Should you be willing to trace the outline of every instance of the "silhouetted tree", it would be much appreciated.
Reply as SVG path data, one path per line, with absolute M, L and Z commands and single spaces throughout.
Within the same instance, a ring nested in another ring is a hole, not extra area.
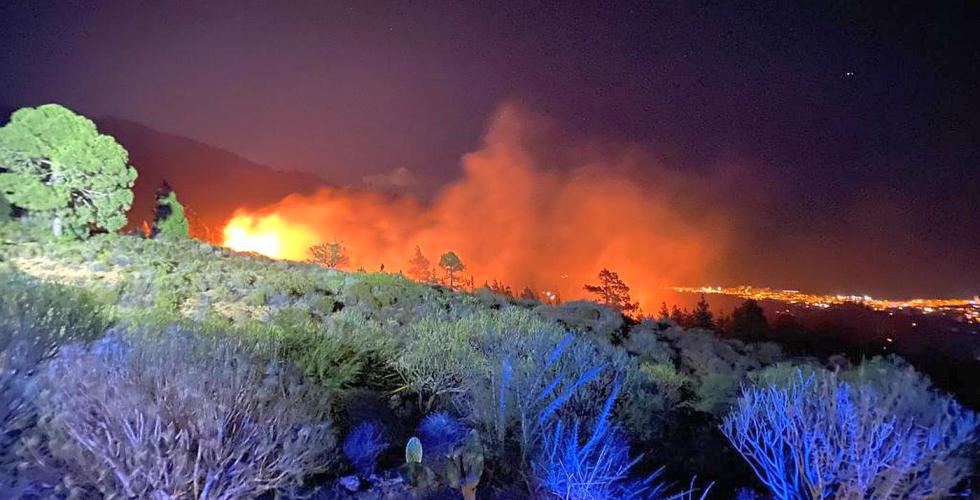
M 733 310 L 730 327 L 732 335 L 736 338 L 748 341 L 759 341 L 768 339 L 769 335 L 769 326 L 763 310 L 756 300 L 748 299 L 744 303 Z
M 410 267 L 409 272 L 409 276 L 414 279 L 421 282 L 430 283 L 434 282 L 434 273 L 430 262 L 423 254 L 419 246 L 416 246 L 413 257 L 409 261 Z
M 336 241 L 331 243 L 321 243 L 309 248 L 311 256 L 311 262 L 330 268 L 337 268 L 347 265 L 349 262 L 345 247 L 340 243 Z
M 455 277 L 456 273 L 463 271 L 465 266 L 457 255 L 454 252 L 450 251 L 445 253 L 440 257 L 439 266 L 441 268 L 446 272 L 447 285 L 451 288 L 455 288 Z
M 154 209 L 154 221 L 151 230 L 151 236 L 161 235 L 170 237 L 185 238 L 189 237 L 189 223 L 183 206 L 178 200 L 175 193 L 169 184 L 165 180 L 156 193 L 156 201 Z
M 676 304 L 672 306 L 670 317 L 670 319 L 678 325 L 684 328 L 690 328 L 692 323 L 690 314 L 686 310 L 682 310 L 678 308 Z
M 712 330 L 716 328 L 713 315 L 707 302 L 704 294 L 701 294 L 701 298 L 697 304 L 691 316 L 692 327 Z
M 662 302 L 661 308 L 658 313 L 658 317 L 657 319 L 662 321 L 670 319 L 670 312 L 667 306 L 666 302 Z
M 510 286 L 505 284 L 501 283 L 495 279 L 492 284 L 485 283 L 484 286 L 494 293 L 508 297 L 513 299 L 514 295 Z
M 633 302 L 629 294 L 630 288 L 622 281 L 617 273 L 603 268 L 598 275 L 599 284 L 595 285 L 585 285 L 584 289 L 590 293 L 597 295 L 599 298 L 599 302 L 609 306 L 621 312 L 624 316 L 637 317 L 640 311 L 639 303 Z
M 528 286 L 526 286 L 521 292 L 519 296 L 520 300 L 540 301 L 538 295 L 533 289 Z

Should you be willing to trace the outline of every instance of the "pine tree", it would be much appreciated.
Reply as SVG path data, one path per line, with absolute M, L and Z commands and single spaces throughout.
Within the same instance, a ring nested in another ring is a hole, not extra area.
M 767 339 L 769 335 L 769 326 L 763 310 L 756 300 L 748 299 L 741 305 L 734 309 L 731 318 L 731 329 L 734 337 L 742 340 L 751 341 L 759 341 Z
M 423 254 L 419 246 L 416 246 L 414 256 L 409 260 L 410 267 L 409 272 L 409 276 L 419 282 L 430 283 L 434 282 L 434 273 L 430 262 Z
M 670 318 L 670 313 L 667 306 L 666 302 L 662 302 L 661 308 L 660 309 L 658 313 L 658 319 L 662 321 Z
M 704 294 L 701 294 L 701 297 L 694 310 L 691 316 L 691 323 L 693 327 L 698 328 L 714 330 L 716 327 L 713 316 Z
M 447 283 L 450 288 L 455 288 L 455 275 L 465 269 L 465 266 L 457 255 L 454 252 L 450 251 L 440 256 L 439 267 L 442 268 L 446 273 Z
M 678 325 L 684 328 L 689 328 L 692 324 L 690 314 L 687 313 L 686 309 L 683 311 L 673 304 L 670 319 Z
M 165 180 L 156 194 L 156 203 L 154 213 L 154 222 L 151 231 L 152 236 L 162 235 L 168 237 L 185 238 L 189 237 L 189 223 L 183 205 L 178 201 L 175 193 Z
M 311 256 L 310 262 L 330 268 L 336 268 L 346 266 L 349 262 L 345 247 L 340 243 L 336 241 L 331 243 L 321 243 L 309 248 Z
M 132 188 L 137 176 L 136 170 L 128 164 L 128 153 L 112 137 L 99 134 L 93 122 L 57 104 L 48 104 L 33 108 L 22 108 L 13 114 L 8 124 L 0 128 L 0 191 L 13 206 L 49 222 L 55 236 L 65 232 L 84 239 L 93 230 L 115 231 L 126 225 L 126 212 L 133 202 Z
M 539 298 L 536 292 L 530 287 L 526 286 L 521 292 L 519 299 L 540 302 Z
M 619 311 L 624 315 L 630 317 L 637 317 L 640 311 L 639 303 L 633 302 L 629 294 L 630 288 L 622 281 L 617 273 L 603 268 L 598 275 L 599 285 L 585 285 L 584 289 L 590 293 L 596 294 L 599 298 L 599 302 L 609 306 Z
M 501 283 L 495 279 L 492 284 L 485 284 L 485 286 L 494 293 L 496 294 L 505 296 L 509 298 L 514 298 L 513 292 L 510 286 L 505 284 Z

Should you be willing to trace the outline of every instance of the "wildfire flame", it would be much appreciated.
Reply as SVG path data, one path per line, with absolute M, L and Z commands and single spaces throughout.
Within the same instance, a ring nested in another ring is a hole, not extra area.
M 240 252 L 253 252 L 277 259 L 302 260 L 306 255 L 308 248 L 317 242 L 314 233 L 301 224 L 286 221 L 276 213 L 263 216 L 252 216 L 240 211 L 227 224 L 223 230 L 224 238 L 224 246 Z
M 441 253 L 454 250 L 466 266 L 461 277 L 480 283 L 498 280 L 520 291 L 524 286 L 568 299 L 586 296 L 581 285 L 594 281 L 601 268 L 614 269 L 632 288 L 632 297 L 652 311 L 668 284 L 702 279 L 706 265 L 725 247 L 727 220 L 719 210 L 705 211 L 706 204 L 692 204 L 690 180 L 659 165 L 631 149 L 610 152 L 608 147 L 555 144 L 547 125 L 512 106 L 505 106 L 492 121 L 481 149 L 462 158 L 464 177 L 444 188 L 430 203 L 372 192 L 324 188 L 311 195 L 291 195 L 270 206 L 256 210 L 239 209 L 224 229 L 224 245 L 235 250 L 257 252 L 278 259 L 305 260 L 310 246 L 338 240 L 347 250 L 350 268 L 407 272 L 417 244 L 435 267 Z M 658 182 L 639 184 L 630 170 L 641 161 L 646 172 L 654 171 Z M 565 168 L 552 169 L 556 161 Z

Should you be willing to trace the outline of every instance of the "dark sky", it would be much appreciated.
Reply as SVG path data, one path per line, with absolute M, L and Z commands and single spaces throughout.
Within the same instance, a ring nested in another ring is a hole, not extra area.
M 467 2 L 124 2 L 0 2 L 0 103 L 15 106 L 57 101 L 93 117 L 113 115 L 207 142 L 269 165 L 312 171 L 339 185 L 402 167 L 436 183 L 457 177 L 460 156 L 477 147 L 488 117 L 508 99 L 552 118 L 571 135 L 640 144 L 677 169 L 705 172 L 722 163 L 743 165 L 742 177 L 732 183 L 728 200 L 764 198 L 739 212 L 746 239 L 735 254 L 744 273 L 726 272 L 731 279 L 754 278 L 756 285 L 830 287 L 850 276 L 865 291 L 896 295 L 920 294 L 971 295 L 980 291 L 980 12 L 977 2 L 572 2 L 538 7 Z M 769 283 L 761 282 L 754 268 L 766 268 Z M 813 278 L 815 267 L 828 278 Z

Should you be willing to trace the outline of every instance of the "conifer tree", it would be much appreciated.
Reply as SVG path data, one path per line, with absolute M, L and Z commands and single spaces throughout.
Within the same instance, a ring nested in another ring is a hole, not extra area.
M 712 330 L 716 328 L 713 315 L 707 302 L 704 294 L 701 294 L 701 297 L 694 310 L 691 316 L 692 327 Z
M 763 310 L 756 300 L 752 299 L 747 299 L 743 304 L 735 308 L 732 314 L 730 327 L 735 338 L 748 341 L 759 341 L 767 339 L 769 335 L 769 326 Z
M 93 122 L 57 104 L 48 104 L 33 108 L 22 108 L 13 114 L 8 124 L 0 128 L 0 191 L 12 205 L 25 211 L 31 216 L 47 222 L 56 236 L 67 233 L 80 238 L 86 238 L 93 229 L 111 231 L 120 230 L 126 223 L 126 212 L 133 202 L 132 188 L 137 176 L 136 170 L 128 164 L 128 153 L 110 136 L 99 134 Z
M 446 272 L 447 283 L 450 288 L 455 288 L 455 278 L 456 274 L 464 270 L 465 266 L 457 255 L 454 252 L 450 251 L 445 253 L 440 257 L 439 266 L 441 268 Z
M 678 325 L 684 328 L 689 328 L 691 325 L 691 321 L 690 314 L 687 313 L 686 309 L 682 311 L 682 310 L 678 308 L 676 304 L 672 306 L 670 318 L 673 321 Z
M 175 193 L 165 180 L 156 194 L 156 203 L 154 213 L 154 222 L 150 234 L 155 237 L 159 235 L 170 237 L 185 238 L 189 237 L 189 223 L 183 205 L 178 201 Z
M 624 315 L 630 317 L 637 317 L 640 311 L 640 307 L 638 303 L 633 301 L 629 294 L 630 289 L 622 280 L 617 273 L 603 268 L 598 275 L 599 280 L 599 284 L 595 285 L 585 285 L 584 289 L 589 292 L 598 295 L 599 302 L 609 306 L 619 311 Z
M 424 255 L 417 244 L 413 257 L 409 261 L 410 267 L 409 272 L 409 276 L 417 281 L 428 283 L 432 283 L 434 280 L 434 273 L 430 262 Z
M 520 294 L 519 299 L 525 300 L 540 301 L 538 294 L 529 286 L 525 286 L 525 287 Z

